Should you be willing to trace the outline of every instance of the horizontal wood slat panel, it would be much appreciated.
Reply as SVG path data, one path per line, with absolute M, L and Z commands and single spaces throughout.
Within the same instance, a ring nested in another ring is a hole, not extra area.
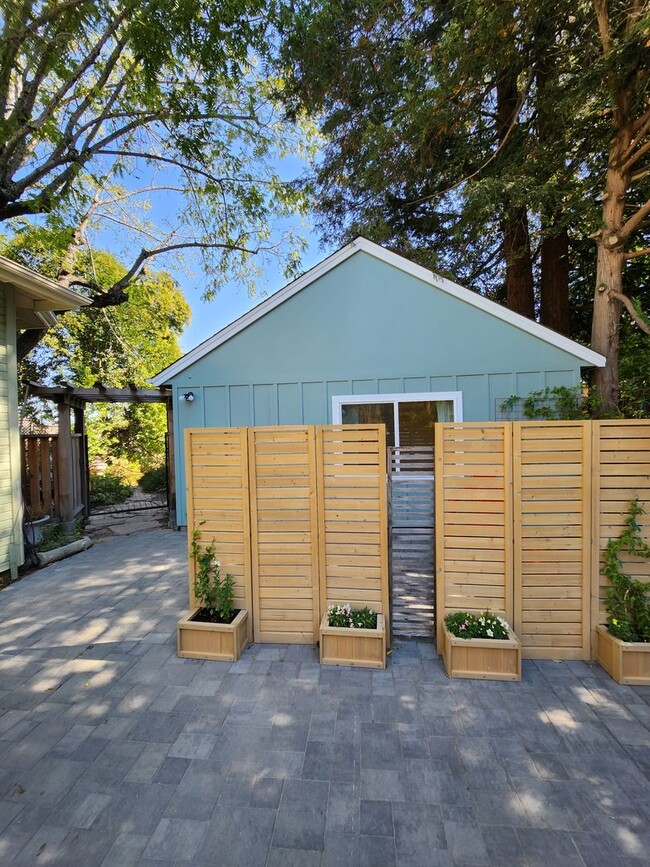
M 219 429 L 189 429 L 185 431 L 185 444 L 189 541 L 191 545 L 193 531 L 200 533 L 201 545 L 214 544 L 223 574 L 230 573 L 234 576 L 234 601 L 237 608 L 251 608 L 250 559 L 250 525 L 248 495 L 248 461 L 246 432 L 241 429 L 223 428 Z M 197 604 L 193 592 L 194 564 L 190 559 L 189 578 L 190 607 Z
M 349 603 L 360 607 L 367 605 L 379 613 L 388 614 L 387 504 L 386 495 L 386 460 L 385 431 L 383 426 L 346 425 L 317 428 L 318 512 L 320 547 L 321 611 L 325 611 L 328 605 Z M 361 494 L 360 489 L 368 492 Z

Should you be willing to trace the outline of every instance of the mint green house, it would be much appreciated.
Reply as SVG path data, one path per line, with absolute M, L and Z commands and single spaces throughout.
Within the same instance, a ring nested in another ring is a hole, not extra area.
M 186 354 L 152 379 L 155 385 L 172 387 L 176 460 L 177 523 L 186 523 L 184 495 L 183 429 L 196 427 L 385 422 L 389 445 L 404 446 L 431 442 L 431 425 L 436 421 L 493 421 L 499 401 L 515 394 L 523 397 L 543 387 L 578 385 L 583 368 L 604 366 L 605 358 L 589 349 L 360 237 L 334 254 Z

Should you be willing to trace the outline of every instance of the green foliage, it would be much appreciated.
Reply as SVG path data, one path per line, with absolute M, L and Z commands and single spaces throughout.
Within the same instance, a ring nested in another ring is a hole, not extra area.
M 108 477 L 117 479 L 124 485 L 132 488 L 137 485 L 142 474 L 142 470 L 138 463 L 127 458 L 122 457 L 120 458 L 111 458 L 109 466 L 103 477 Z
M 534 391 L 525 398 L 513 395 L 501 402 L 498 407 L 503 413 L 516 414 L 520 406 L 524 418 L 536 420 L 585 420 L 593 418 L 619 418 L 622 414 L 607 408 L 595 389 L 581 386 L 568 387 L 564 386 L 547 387 Z
M 107 473 L 102 476 L 91 474 L 90 483 L 91 488 L 90 493 L 90 502 L 91 508 L 121 504 L 130 498 L 133 492 L 133 488 L 116 477 Z
M 112 232 L 121 249 L 130 245 L 136 256 L 145 244 L 147 253 L 154 247 L 170 247 L 172 255 L 185 245 L 204 253 L 203 264 L 210 291 L 238 273 L 254 282 L 256 256 L 275 255 L 281 250 L 287 269 L 294 269 L 296 247 L 274 223 L 304 205 L 304 196 L 282 177 L 278 165 L 282 158 L 300 151 L 303 132 L 281 123 L 268 92 L 272 83 L 278 87 L 267 65 L 278 44 L 274 28 L 281 2 L 257 0 L 146 0 L 57 2 L 5 0 L 0 59 L 0 221 L 49 213 L 68 226 Z M 134 211 L 154 205 L 160 202 L 158 226 L 150 219 L 135 219 Z M 89 227 L 84 219 L 90 208 L 95 216 Z M 105 193 L 95 201 L 97 187 Z
M 624 529 L 617 539 L 610 539 L 605 548 L 603 572 L 611 584 L 606 591 L 607 627 L 610 633 L 623 641 L 640 642 L 650 642 L 650 582 L 643 582 L 632 577 L 624 571 L 620 555 L 624 552 L 641 559 L 650 560 L 650 546 L 641 538 L 641 529 L 638 518 L 646 512 L 639 503 L 637 498 L 631 501 Z
M 168 273 L 151 271 L 130 287 L 126 303 L 104 309 L 86 308 L 60 315 L 57 324 L 49 330 L 23 372 L 26 379 L 36 379 L 50 384 L 65 381 L 81 387 L 92 387 L 98 380 L 109 387 L 146 386 L 151 376 L 181 356 L 179 338 L 190 318 L 190 309 L 179 287 Z M 146 470 L 160 463 L 165 453 L 166 409 L 162 404 L 90 404 L 85 411 L 89 459 L 113 457 L 133 460 Z M 11 239 L 0 244 L 2 254 L 51 276 L 58 274 L 65 256 L 69 232 L 24 226 Z M 92 256 L 81 252 L 76 257 L 75 271 L 92 277 L 100 288 L 107 288 L 124 275 L 125 267 L 109 253 L 97 252 Z M 43 417 L 41 404 L 33 402 L 27 412 L 40 421 Z
M 139 480 L 139 484 L 143 492 L 150 494 L 154 493 L 165 492 L 167 487 L 167 474 L 165 466 L 160 466 L 146 471 Z
M 482 638 L 498 640 L 508 639 L 509 635 L 507 622 L 502 618 L 487 611 L 477 616 L 467 612 L 455 612 L 445 616 L 445 624 L 449 632 L 456 637 L 465 639 L 476 638 Z
M 60 523 L 50 523 L 44 526 L 40 540 L 36 545 L 36 551 L 40 552 L 44 552 L 56 549 L 81 538 L 83 534 L 83 528 L 81 523 L 77 521 L 72 534 L 68 534 Z
M 219 562 L 216 558 L 216 550 L 214 542 L 204 547 L 200 545 L 201 534 L 199 530 L 195 530 L 192 535 L 190 553 L 195 565 L 195 574 L 193 586 L 195 597 L 202 607 L 206 609 L 210 616 L 225 623 L 230 623 L 234 616 L 234 576 L 229 573 L 222 577 Z
M 327 611 L 328 621 L 328 625 L 332 627 L 351 628 L 376 629 L 377 625 L 377 614 L 367 607 L 358 609 L 354 609 L 348 604 L 343 605 L 330 605 Z

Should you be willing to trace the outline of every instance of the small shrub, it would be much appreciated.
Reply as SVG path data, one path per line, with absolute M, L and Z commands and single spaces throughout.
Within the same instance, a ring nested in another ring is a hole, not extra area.
M 139 484 L 143 492 L 149 494 L 154 493 L 165 492 L 167 485 L 167 475 L 165 466 L 161 466 L 147 471 L 139 478 Z
M 508 623 L 502 618 L 487 611 L 477 616 L 467 612 L 455 612 L 445 616 L 445 624 L 449 632 L 456 637 L 465 639 L 478 638 L 500 640 L 509 639 Z
M 221 577 L 220 563 L 216 558 L 216 550 L 214 541 L 203 549 L 200 545 L 200 532 L 196 530 L 192 533 L 191 553 L 196 569 L 193 587 L 195 596 L 197 600 L 213 619 L 226 623 L 231 623 L 235 615 L 233 598 L 234 592 L 234 576 L 230 574 Z
M 91 475 L 91 485 L 90 502 L 91 508 L 119 504 L 125 502 L 132 494 L 133 490 L 131 486 L 123 483 L 120 479 L 115 477 L 109 473 L 103 476 Z
M 352 609 L 350 605 L 330 605 L 327 612 L 328 618 L 328 625 L 332 627 L 376 629 L 377 625 L 377 614 L 367 607 L 360 609 Z
M 81 538 L 83 534 L 83 526 L 81 522 L 77 522 L 71 535 L 67 534 L 60 523 L 54 523 L 46 525 L 43 529 L 41 540 L 35 545 L 36 551 L 41 553 L 59 548 L 71 542 Z
M 628 642 L 650 642 L 650 584 L 635 579 L 623 571 L 623 567 L 620 557 L 621 552 L 625 550 L 631 555 L 644 559 L 650 559 L 650 546 L 643 541 L 640 534 L 639 516 L 646 512 L 635 498 L 630 504 L 624 529 L 617 539 L 610 539 L 605 549 L 603 571 L 612 585 L 606 589 L 607 630 L 615 637 Z

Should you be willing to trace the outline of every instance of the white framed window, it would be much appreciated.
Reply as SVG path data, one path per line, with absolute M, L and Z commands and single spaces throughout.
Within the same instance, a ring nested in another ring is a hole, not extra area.
M 435 392 L 392 394 L 352 395 L 340 395 L 332 397 L 332 419 L 334 424 L 359 424 L 386 423 L 387 446 L 399 447 L 426 445 L 432 445 L 433 426 L 435 422 L 462 421 L 462 392 Z

